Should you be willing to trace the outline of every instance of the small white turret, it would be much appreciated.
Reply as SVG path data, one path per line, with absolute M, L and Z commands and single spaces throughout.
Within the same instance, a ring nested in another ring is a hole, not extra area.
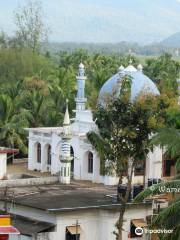
M 71 172 L 71 160 L 72 160 L 70 148 L 71 146 L 70 142 L 71 138 L 71 134 L 70 121 L 68 107 L 68 100 L 66 100 L 66 110 L 64 118 L 63 126 L 63 130 L 61 135 L 62 139 L 61 148 L 61 153 L 62 153 L 60 157 L 61 165 L 61 171 L 60 181 L 65 184 L 70 184 Z
M 143 71 L 143 67 L 140 63 L 137 67 L 138 71 L 142 72 Z
M 123 70 L 125 69 L 123 65 L 121 65 L 118 70 L 119 70 L 119 72 L 125 71 Z

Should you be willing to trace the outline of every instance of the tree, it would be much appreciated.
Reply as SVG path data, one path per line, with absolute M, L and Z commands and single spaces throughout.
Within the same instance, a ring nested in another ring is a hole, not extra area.
M 177 80 L 179 77 L 180 66 L 179 62 L 176 61 L 172 59 L 172 56 L 166 53 L 167 54 L 165 54 L 161 56 L 156 59 L 148 59 L 146 62 L 145 72 L 150 78 L 154 80 L 155 83 L 159 85 L 159 90 L 160 88 L 161 93 L 165 93 L 169 95 L 171 97 L 173 97 L 178 94 L 177 89 Z
M 20 100 L 22 108 L 27 110 L 29 113 L 29 123 L 31 127 L 38 127 L 42 125 L 43 110 L 47 113 L 49 109 L 47 107 L 48 97 L 49 93 L 47 85 L 43 80 L 36 76 L 30 78 L 26 78 L 23 83 L 23 91 L 20 97 Z
M 32 51 L 25 49 L 18 50 L 18 49 L 7 48 L 5 49 L 0 49 L 0 84 L 4 84 L 6 85 L 15 83 L 20 80 L 24 80 L 26 76 L 27 77 L 31 77 L 37 75 L 44 79 L 48 79 L 47 78 L 53 68 L 53 66 L 52 62 L 43 56 L 35 53 L 32 53 Z
M 93 145 L 99 154 L 101 161 L 101 165 L 107 174 L 116 174 L 119 179 L 119 185 L 121 185 L 124 174 L 127 174 L 127 188 L 125 197 L 122 197 L 118 192 L 118 197 L 121 203 L 121 207 L 117 226 L 118 232 L 115 232 L 117 240 L 122 240 L 122 234 L 123 218 L 131 189 L 133 170 L 140 164 L 143 166 L 148 153 L 151 149 L 149 144 L 150 142 L 150 135 L 155 132 L 157 128 L 163 125 L 163 118 L 157 113 L 161 112 L 161 106 L 159 96 L 143 95 L 139 96 L 134 102 L 130 102 L 131 77 L 125 76 L 122 83 L 120 96 L 109 103 L 108 106 L 98 106 L 98 107 L 94 115 L 99 132 L 89 132 L 87 136 L 92 145 Z
M 173 180 L 163 183 L 165 182 L 153 186 L 153 188 L 148 188 L 139 194 L 134 200 L 136 202 L 142 202 L 146 198 L 154 195 L 161 194 L 160 189 L 163 188 L 173 188 L 179 189 L 180 187 L 180 129 L 180 113 L 179 106 L 176 108 L 169 108 L 167 112 L 166 121 L 166 127 L 158 131 L 156 135 L 152 138 L 151 143 L 152 145 L 161 146 L 171 158 L 176 159 L 175 170 L 175 176 Z M 170 203 L 168 207 L 160 212 L 157 217 L 154 217 L 151 227 L 158 228 L 172 229 L 174 231 L 170 234 L 162 234 L 162 240 L 179 240 L 180 232 L 180 200 L 179 196 L 175 192 L 173 200 Z
M 160 235 L 160 239 L 167 240 L 179 240 L 180 232 L 180 199 L 178 195 L 179 194 L 175 194 L 174 199 L 170 202 L 169 206 L 161 211 L 158 215 L 154 217 L 152 222 L 150 226 L 152 228 L 171 229 L 174 231 L 170 234 L 165 234 L 165 233 Z M 150 196 L 156 195 L 161 193 L 160 190 L 162 188 L 168 188 L 179 189 L 180 187 L 180 181 L 179 179 L 177 180 L 172 180 L 164 183 L 160 183 L 155 185 L 154 184 L 152 189 L 152 187 L 146 189 L 137 196 L 134 200 L 134 202 L 141 202 L 146 198 Z
M 47 36 L 47 30 L 45 27 L 43 20 L 41 3 L 39 1 L 29 0 L 26 6 L 19 8 L 15 13 L 15 23 L 17 27 L 16 36 L 18 41 L 20 45 L 20 47 L 26 48 L 30 48 L 33 52 L 37 52 L 39 51 L 41 42 L 43 42 Z
M 28 112 L 24 109 L 20 108 L 22 109 L 17 110 L 17 107 L 16 109 L 12 100 L 8 95 L 0 95 L 0 113 L 1 111 L 0 118 L 0 144 L 4 146 L 11 147 L 18 147 L 24 153 L 28 152 L 27 151 L 26 143 L 25 138 L 25 132 L 23 129 L 24 127 L 28 127 Z

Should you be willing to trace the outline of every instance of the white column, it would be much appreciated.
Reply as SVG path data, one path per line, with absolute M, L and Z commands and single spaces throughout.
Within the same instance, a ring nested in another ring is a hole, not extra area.
M 41 146 L 41 170 L 42 172 L 46 172 L 47 170 L 47 160 L 46 162 L 47 158 L 47 154 L 46 143 L 43 143 L 42 141 Z
M 33 170 L 37 167 L 35 167 L 35 162 L 37 157 L 36 156 L 37 152 L 35 146 L 36 142 L 32 140 L 30 139 L 32 138 L 29 138 L 28 151 L 28 170 Z
M 71 168 L 71 163 L 69 162 L 67 163 L 62 163 L 61 167 L 61 171 L 60 178 L 61 183 L 66 184 L 70 184 L 70 180 Z

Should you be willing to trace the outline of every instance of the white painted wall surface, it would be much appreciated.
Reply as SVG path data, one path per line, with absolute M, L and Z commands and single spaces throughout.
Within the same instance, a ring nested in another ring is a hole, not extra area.
M 7 154 L 0 154 L 0 179 L 2 179 L 6 176 L 7 166 Z
M 146 163 L 146 183 L 148 178 L 162 178 L 162 159 L 163 153 L 161 148 L 160 147 L 156 147 L 155 149 L 154 147 L 154 151 L 149 153 Z
M 71 226 L 76 224 L 77 219 L 82 230 L 80 240 L 115 240 L 115 235 L 112 233 L 115 229 L 115 224 L 117 220 L 119 215 L 118 210 L 85 210 L 83 211 L 79 211 L 68 213 L 62 213 L 57 216 L 57 233 L 50 233 L 50 240 L 54 240 L 58 239 L 65 240 L 65 232 L 67 226 Z M 123 240 L 128 240 L 128 234 L 130 231 L 130 221 L 133 219 L 138 219 L 142 218 L 146 219 L 146 216 L 153 214 L 150 206 L 146 207 L 135 207 L 132 209 L 128 209 L 125 214 L 124 219 L 124 223 L 123 227 L 125 231 L 123 231 Z M 140 238 L 143 240 L 148 240 L 147 236 Z
M 86 137 L 86 133 L 96 128 L 95 123 L 91 121 L 87 112 L 87 123 L 84 118 L 86 114 L 81 116 L 85 121 L 76 121 L 71 125 L 72 133 L 71 145 L 74 151 L 74 179 L 81 180 L 89 180 L 96 183 L 103 183 L 106 185 L 116 185 L 118 182 L 118 178 L 113 176 L 100 176 L 100 160 L 97 153 L 92 146 L 88 141 Z M 30 170 L 49 171 L 53 174 L 59 174 L 61 167 L 60 157 L 61 153 L 61 138 L 58 133 L 58 131 L 50 131 L 49 137 L 47 137 L 47 133 L 45 132 L 38 133 L 38 128 L 37 131 L 29 131 L 29 150 L 28 167 Z M 146 184 L 148 178 L 161 178 L 162 172 L 162 150 L 158 147 L 156 147 L 153 152 L 150 152 L 147 158 L 146 165 Z M 88 173 L 88 165 L 87 152 L 90 151 L 93 153 L 94 160 L 93 167 L 94 165 L 93 173 Z M 51 144 L 52 155 L 51 168 L 47 164 L 47 152 L 46 148 L 47 144 Z M 36 145 L 38 141 L 41 145 L 42 152 L 41 157 L 41 163 L 37 163 L 37 158 Z M 133 176 L 132 181 L 133 184 L 143 184 L 143 176 Z M 127 181 L 124 179 L 124 183 Z

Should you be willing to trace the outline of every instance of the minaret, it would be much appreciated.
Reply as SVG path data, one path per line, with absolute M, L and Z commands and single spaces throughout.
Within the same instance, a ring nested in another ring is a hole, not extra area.
M 61 172 L 60 181 L 65 184 L 70 184 L 71 172 L 71 160 L 72 160 L 70 148 L 71 146 L 70 142 L 71 138 L 71 134 L 70 121 L 68 107 L 68 100 L 66 100 L 66 110 L 64 118 L 62 135 L 61 136 L 62 139 L 61 148 L 62 155 L 60 156 L 61 166 Z
M 85 106 L 87 99 L 85 97 L 85 82 L 86 78 L 85 73 L 85 68 L 83 64 L 81 63 L 80 62 L 78 74 L 76 77 L 77 83 L 77 95 L 75 100 L 76 102 L 76 111 L 81 111 L 85 110 Z

